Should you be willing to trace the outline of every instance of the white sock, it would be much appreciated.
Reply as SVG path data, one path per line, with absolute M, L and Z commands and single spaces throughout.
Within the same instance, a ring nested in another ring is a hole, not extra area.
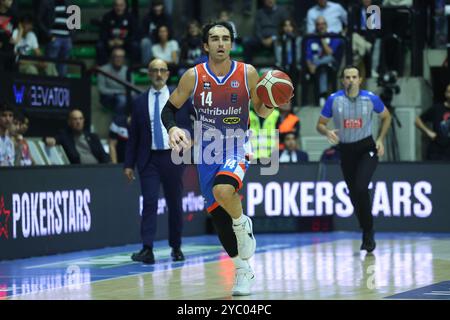
M 247 260 L 243 260 L 238 256 L 234 257 L 232 259 L 235 266 L 235 269 L 246 268 L 246 269 L 250 268 L 249 262 Z
M 236 219 L 235 218 L 231 219 L 233 220 L 233 225 L 237 226 L 238 225 L 243 224 L 246 220 L 246 218 L 244 214 L 242 213 L 240 217 Z

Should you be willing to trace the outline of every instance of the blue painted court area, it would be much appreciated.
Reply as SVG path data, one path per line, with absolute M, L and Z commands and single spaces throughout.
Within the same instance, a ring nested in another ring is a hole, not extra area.
M 155 272 L 178 268 L 188 265 L 203 264 L 223 259 L 226 255 L 215 235 L 184 238 L 182 247 L 187 260 L 183 262 L 172 262 L 170 256 L 170 248 L 166 241 L 156 241 L 154 248 L 156 265 L 146 265 L 131 261 L 130 257 L 132 253 L 140 250 L 141 246 L 138 244 L 56 255 L 0 262 L 0 299 L 66 287 L 77 286 L 85 283 L 89 283 L 139 274 Z M 287 249 L 340 240 L 360 240 L 360 233 L 352 232 L 333 232 L 329 233 L 275 234 L 257 234 L 257 253 Z M 448 295 L 438 297 L 450 299 L 450 282 L 444 282 L 436 285 L 399 294 L 388 298 L 413 299 L 417 297 L 426 298 L 425 294 L 435 291 L 449 292 Z M 449 234 L 406 234 L 380 233 L 376 235 L 378 240 L 386 239 L 390 240 L 403 239 L 427 240 L 442 238 L 449 238 Z M 438 298 L 435 294 L 432 298 Z
M 404 292 L 388 297 L 388 299 L 422 299 L 445 300 L 450 300 L 450 281 L 444 281 L 439 283 L 433 284 L 425 287 L 412 290 Z

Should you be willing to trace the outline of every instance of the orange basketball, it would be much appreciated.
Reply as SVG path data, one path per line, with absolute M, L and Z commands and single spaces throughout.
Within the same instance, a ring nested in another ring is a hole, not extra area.
M 281 71 L 277 70 L 270 70 L 263 74 L 263 75 L 259 80 L 256 87 L 256 92 L 258 96 L 265 105 L 272 107 L 277 107 L 281 105 L 285 104 L 289 102 L 293 96 L 294 87 L 290 78 L 287 74 Z

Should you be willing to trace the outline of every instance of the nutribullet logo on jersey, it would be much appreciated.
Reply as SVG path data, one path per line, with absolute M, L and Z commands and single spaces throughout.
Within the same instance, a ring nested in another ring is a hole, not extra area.
M 12 194 L 12 238 L 31 238 L 74 233 L 89 232 L 91 228 L 91 212 L 90 208 L 91 198 L 91 192 L 87 189 L 82 190 L 70 190 L 24 193 L 20 194 L 16 193 Z
M 10 218 L 10 211 L 5 208 L 4 198 L 3 194 L 0 199 L 0 239 L 4 236 L 7 240 L 9 237 L 8 229 L 8 225 Z

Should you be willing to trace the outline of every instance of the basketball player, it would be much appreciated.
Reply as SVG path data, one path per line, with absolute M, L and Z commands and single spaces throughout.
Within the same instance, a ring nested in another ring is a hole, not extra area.
M 378 163 L 378 158 L 384 155 L 384 146 L 383 142 L 391 122 L 391 115 L 378 96 L 369 91 L 360 90 L 362 79 L 358 68 L 353 66 L 346 66 L 342 73 L 342 82 L 345 89 L 333 93 L 327 100 L 317 124 L 317 130 L 328 138 L 329 142 L 333 144 L 339 143 L 341 154 L 341 166 L 356 216 L 363 231 L 361 250 L 365 250 L 370 253 L 375 249 L 376 243 L 374 238 L 373 219 L 371 211 L 371 204 L 368 186 Z M 380 117 L 382 123 L 378 138 L 374 141 L 372 135 L 372 118 L 375 111 Z M 334 121 L 335 129 L 331 130 L 326 127 L 332 117 Z
M 255 278 L 254 273 L 248 261 L 255 253 L 256 243 L 252 228 L 252 220 L 244 214 L 238 190 L 242 188 L 242 182 L 249 163 L 247 146 L 249 142 L 242 134 L 246 134 L 249 124 L 249 104 L 251 100 L 258 115 L 265 118 L 272 113 L 273 107 L 264 106 L 256 94 L 256 87 L 259 77 L 254 66 L 231 60 L 230 53 L 234 38 L 232 28 L 227 22 L 214 22 L 203 27 L 203 47 L 208 54 L 208 61 L 197 65 L 185 72 L 162 112 L 162 120 L 169 134 L 169 144 L 176 151 L 189 147 L 190 143 L 183 130 L 175 125 L 175 114 L 188 98 L 193 97 L 193 103 L 202 126 L 202 136 L 212 130 L 219 133 L 220 143 L 223 147 L 222 152 L 209 153 L 221 160 L 216 163 L 198 163 L 199 178 L 202 191 L 207 203 L 207 211 L 211 214 L 212 220 L 224 249 L 232 259 L 236 269 L 232 295 L 249 295 L 252 284 Z M 206 153 L 210 141 L 200 141 L 202 154 Z

